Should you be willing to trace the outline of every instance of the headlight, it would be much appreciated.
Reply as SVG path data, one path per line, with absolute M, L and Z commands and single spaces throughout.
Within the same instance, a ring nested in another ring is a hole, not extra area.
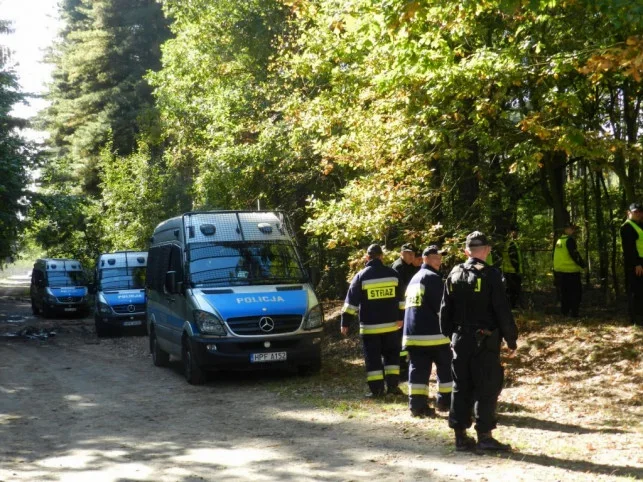
M 307 314 L 305 318 L 303 328 L 307 330 L 317 328 L 321 326 L 323 322 L 323 313 L 320 305 L 317 305 L 311 309 Z
M 104 315 L 112 314 L 112 310 L 110 306 L 105 303 L 101 302 L 100 301 L 97 305 L 98 308 L 98 312 Z
M 195 321 L 200 331 L 205 334 L 209 334 L 221 336 L 225 336 L 227 334 L 222 320 L 213 314 L 211 313 L 199 310 L 194 310 L 193 313 Z

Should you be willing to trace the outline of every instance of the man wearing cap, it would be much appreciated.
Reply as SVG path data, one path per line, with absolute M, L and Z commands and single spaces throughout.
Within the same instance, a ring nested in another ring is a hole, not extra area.
M 370 389 L 369 397 L 379 397 L 385 394 L 385 381 L 388 394 L 399 395 L 403 394 L 399 387 L 400 361 L 400 339 L 398 334 L 403 322 L 404 299 L 397 274 L 392 268 L 382 265 L 383 250 L 377 243 L 368 246 L 366 267 L 357 274 L 352 280 L 342 309 L 341 332 L 345 337 L 348 333 L 348 327 L 358 313 L 367 377 L 367 382 Z
M 556 241 L 553 256 L 553 267 L 555 280 L 561 305 L 561 313 L 566 316 L 578 317 L 582 294 L 581 272 L 584 270 L 585 264 L 577 249 L 577 243 L 573 236 L 578 228 L 572 224 L 567 224 L 564 229 L 564 234 Z
M 632 203 L 629 207 L 627 215 L 628 218 L 620 229 L 624 259 L 625 280 L 626 290 L 628 297 L 628 311 L 631 322 L 639 326 L 643 326 L 643 205 L 640 203 Z
M 442 276 L 439 271 L 442 261 L 442 251 L 435 245 L 430 245 L 422 252 L 423 262 L 419 271 L 411 280 L 406 291 L 403 346 L 408 352 L 410 357 L 409 376 L 409 406 L 412 416 L 422 418 L 435 415 L 434 410 L 428 405 L 429 388 L 428 384 L 431 372 L 432 364 L 436 363 L 438 387 L 436 399 L 436 407 L 441 410 L 446 410 L 450 407 L 452 387 L 450 339 L 440 333 L 439 313 L 443 289 Z
M 446 280 L 440 312 L 440 328 L 443 335 L 450 338 L 453 355 L 452 372 L 454 383 L 448 425 L 455 430 L 456 450 L 461 451 L 476 448 L 480 450 L 510 450 L 510 446 L 499 442 L 490 434 L 496 427 L 496 407 L 504 377 L 500 359 L 500 348 L 503 338 L 510 350 L 515 350 L 518 333 L 507 298 L 501 272 L 496 268 L 489 266 L 483 261 L 491 250 L 486 236 L 477 230 L 467 235 L 465 252 L 468 257 L 467 261 L 454 267 Z M 465 432 L 472 424 L 472 410 L 475 415 L 477 442 Z

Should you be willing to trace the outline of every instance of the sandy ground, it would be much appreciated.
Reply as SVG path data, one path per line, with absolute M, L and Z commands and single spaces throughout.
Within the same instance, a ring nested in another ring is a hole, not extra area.
M 31 317 L 28 303 L 24 298 L 0 297 L 0 481 L 175 481 L 230 480 L 276 481 L 291 480 L 353 481 L 459 480 L 463 481 L 528 480 L 614 480 L 607 464 L 587 473 L 587 465 L 577 467 L 546 457 L 506 458 L 457 453 L 431 441 L 430 435 L 404 428 L 408 422 L 352 418 L 335 410 L 312 409 L 280 397 L 271 386 L 296 375 L 275 373 L 250 374 L 238 373 L 217 375 L 204 386 L 194 387 L 185 383 L 177 361 L 169 368 L 154 367 L 147 351 L 147 337 L 127 336 L 97 340 L 91 319 L 49 320 Z M 57 332 L 48 339 L 6 338 L 2 334 L 18 332 L 28 325 Z M 413 420 L 415 429 L 423 422 Z

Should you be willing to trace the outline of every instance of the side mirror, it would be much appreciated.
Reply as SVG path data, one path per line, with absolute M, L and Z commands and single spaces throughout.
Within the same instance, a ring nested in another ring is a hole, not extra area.
M 88 283 L 88 287 L 87 285 L 89 295 L 90 294 L 96 294 L 97 290 L 97 287 L 95 283 Z
M 46 287 L 44 279 L 40 279 L 36 281 L 36 286 L 42 288 Z
M 176 281 L 176 272 L 174 271 L 169 271 L 166 273 L 165 282 L 165 291 L 170 294 L 174 294 L 178 292 L 177 290 Z
M 320 280 L 320 272 L 319 268 L 310 266 L 308 270 L 309 279 L 313 287 L 317 286 Z

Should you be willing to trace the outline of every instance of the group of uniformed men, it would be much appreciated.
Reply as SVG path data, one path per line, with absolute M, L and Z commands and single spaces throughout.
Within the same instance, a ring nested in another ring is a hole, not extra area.
M 369 388 L 368 397 L 380 397 L 386 394 L 403 395 L 399 387 L 401 357 L 409 360 L 408 385 L 409 408 L 412 416 L 422 418 L 435 416 L 435 410 L 429 404 L 429 381 L 432 365 L 436 364 L 438 385 L 435 407 L 441 411 L 449 410 L 448 424 L 454 430 L 456 451 L 473 449 L 499 451 L 510 450 L 510 446 L 494 439 L 491 434 L 496 425 L 496 407 L 504 376 L 499 354 L 503 339 L 511 351 L 516 350 L 517 328 L 510 309 L 519 303 L 523 262 L 513 231 L 505 244 L 502 259 L 502 271 L 492 265 L 490 242 L 482 232 L 474 231 L 467 236 L 465 247 L 467 261 L 454 267 L 444 282 L 440 270 L 443 252 L 437 245 L 430 245 L 420 253 L 410 244 L 403 244 L 399 259 L 389 268 L 382 263 L 383 251 L 379 244 L 368 246 L 366 267 L 352 279 L 342 311 L 341 333 L 347 336 L 350 323 L 358 314 Z M 643 325 L 643 205 L 634 202 L 628 209 L 628 218 L 621 229 L 629 313 L 632 323 Z M 563 315 L 578 316 L 582 289 L 580 276 L 584 263 L 577 250 L 573 235 L 577 227 L 569 223 L 555 245 L 553 259 L 555 279 Z M 475 417 L 477 440 L 466 434 Z
M 436 245 L 430 245 L 421 253 L 422 263 L 418 270 L 412 268 L 416 250 L 412 245 L 403 245 L 400 259 L 390 268 L 382 263 L 383 251 L 379 244 L 368 246 L 366 267 L 357 274 L 351 282 L 342 311 L 341 332 L 346 336 L 351 323 L 358 314 L 369 389 L 369 398 L 403 394 L 398 385 L 400 376 L 400 347 L 409 354 L 409 408 L 412 416 L 421 418 L 435 416 L 435 410 L 429 406 L 429 381 L 432 365 L 436 364 L 438 385 L 436 404 L 437 410 L 449 410 L 449 426 L 454 430 L 456 450 L 510 450 L 509 446 L 494 439 L 491 434 L 496 425 L 496 406 L 503 382 L 503 372 L 499 355 L 503 338 L 512 351 L 516 348 L 517 330 L 512 314 L 501 272 L 485 262 L 491 250 L 487 237 L 478 230 L 467 235 L 465 252 L 469 260 L 453 268 L 444 284 L 440 273 L 443 251 Z M 477 441 L 465 432 L 472 424 L 474 416 L 476 421 Z

